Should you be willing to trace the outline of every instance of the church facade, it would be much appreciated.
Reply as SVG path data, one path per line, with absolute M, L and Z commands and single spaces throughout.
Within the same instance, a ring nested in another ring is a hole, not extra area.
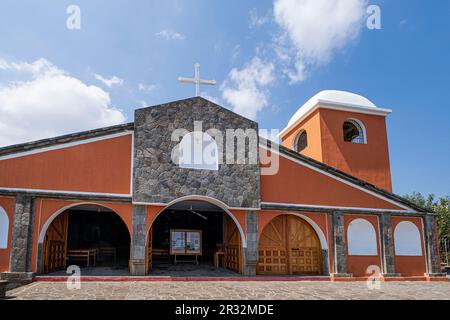
M 101 253 L 114 255 L 114 261 L 122 259 L 130 276 L 152 275 L 165 258 L 171 265 L 175 241 L 171 237 L 174 230 L 198 230 L 201 235 L 199 248 L 185 247 L 183 257 L 191 250 L 205 263 L 215 264 L 231 272 L 247 276 L 268 275 L 329 276 L 333 278 L 362 277 L 378 272 L 384 277 L 433 277 L 441 272 L 435 215 L 392 193 L 392 188 L 385 117 L 391 112 L 356 94 L 336 91 L 324 91 L 315 96 L 299 109 L 279 136 L 280 145 L 260 137 L 258 124 L 202 98 L 197 97 L 137 110 L 132 123 L 62 136 L 0 149 L 0 271 L 5 279 L 25 279 L 35 274 L 50 274 L 66 268 L 69 262 L 94 266 L 102 262 Z M 190 239 L 181 239 L 185 246 Z

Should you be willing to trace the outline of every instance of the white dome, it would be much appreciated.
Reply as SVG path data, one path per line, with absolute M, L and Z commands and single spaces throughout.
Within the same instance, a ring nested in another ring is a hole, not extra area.
M 330 90 L 326 90 L 320 92 L 314 96 L 299 109 L 290 120 L 288 124 L 288 127 L 294 124 L 301 118 L 306 114 L 313 108 L 320 103 L 325 104 L 333 104 L 341 106 L 364 108 L 375 109 L 378 107 L 368 99 L 360 95 L 349 92 L 344 91 Z

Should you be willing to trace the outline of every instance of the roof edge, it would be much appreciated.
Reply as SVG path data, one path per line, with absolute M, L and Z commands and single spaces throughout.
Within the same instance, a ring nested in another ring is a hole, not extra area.
M 8 146 L 0 148 L 0 156 L 5 156 L 17 153 L 29 151 L 64 144 L 70 143 L 76 141 L 80 141 L 88 139 L 93 138 L 104 136 L 129 130 L 134 130 L 134 123 L 127 123 L 124 124 L 106 127 L 85 131 L 39 140 L 25 143 Z

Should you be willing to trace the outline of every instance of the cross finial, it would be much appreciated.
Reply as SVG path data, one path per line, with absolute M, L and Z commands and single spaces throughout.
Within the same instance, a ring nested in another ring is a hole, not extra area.
M 200 76 L 200 64 L 196 62 L 195 67 L 195 77 L 193 78 L 189 78 L 179 77 L 178 80 L 179 82 L 184 83 L 191 84 L 195 84 L 196 90 L 196 97 L 200 96 L 200 85 L 216 85 L 216 81 L 214 80 L 202 80 Z

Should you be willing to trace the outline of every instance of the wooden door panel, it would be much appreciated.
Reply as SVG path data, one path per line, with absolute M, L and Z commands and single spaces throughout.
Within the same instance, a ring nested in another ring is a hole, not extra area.
M 234 221 L 226 214 L 224 214 L 224 244 L 225 256 L 224 254 L 225 267 L 228 269 L 238 273 L 242 273 L 242 249 L 241 238 L 240 233 Z
M 51 224 L 48 229 L 46 234 L 43 246 L 43 265 L 42 270 L 44 273 L 48 273 L 60 270 L 65 269 L 66 265 L 67 242 L 68 230 L 68 213 L 63 213 L 56 218 Z

